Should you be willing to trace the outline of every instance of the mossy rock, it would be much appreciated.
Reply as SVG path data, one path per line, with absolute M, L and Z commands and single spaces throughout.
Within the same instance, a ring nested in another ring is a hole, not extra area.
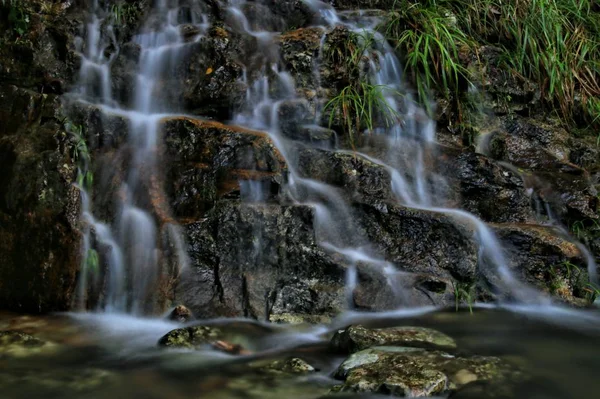
M 56 345 L 39 339 L 31 335 L 18 331 L 0 331 L 0 357 L 6 356 L 15 357 L 24 357 L 51 352 L 56 348 Z
M 367 349 L 353 354 L 341 364 L 334 377 L 345 381 L 340 385 L 335 387 L 331 392 L 369 392 L 387 394 L 398 396 L 421 397 L 453 392 L 464 385 L 478 381 L 494 381 L 517 382 L 523 379 L 522 373 L 509 365 L 499 358 L 478 356 L 468 357 L 455 356 L 439 351 L 427 351 L 419 348 L 384 346 Z
M 344 330 L 338 330 L 332 339 L 331 345 L 335 350 L 352 353 L 364 350 L 374 346 L 389 345 L 398 345 L 414 347 L 426 347 L 455 348 L 456 344 L 452 338 L 438 331 L 429 328 L 408 326 L 385 328 L 370 329 L 360 325 L 351 326 Z
M 176 348 L 185 348 L 194 349 L 225 338 L 225 333 L 219 327 L 205 326 L 196 326 L 194 327 L 190 327 L 172 330 L 161 338 L 158 343 L 160 346 Z

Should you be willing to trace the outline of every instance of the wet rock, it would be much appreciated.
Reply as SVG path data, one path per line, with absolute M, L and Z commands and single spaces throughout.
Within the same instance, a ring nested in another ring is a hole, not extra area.
M 568 142 L 569 137 L 566 131 L 553 123 L 531 119 L 507 117 L 503 122 L 505 128 L 492 136 L 490 143 L 490 155 L 495 159 L 507 161 L 515 166 L 533 170 L 551 170 L 569 173 L 575 172 L 578 168 L 568 162 L 569 150 Z
M 297 87 L 305 89 L 310 89 L 314 90 L 318 89 L 319 80 L 315 72 L 321 46 L 321 39 L 325 32 L 323 28 L 315 27 L 311 27 L 287 32 L 283 33 L 278 39 L 281 47 L 281 56 L 285 63 L 286 67 L 294 79 Z
M 211 208 L 216 200 L 225 197 L 240 197 L 240 181 L 255 181 L 262 185 L 263 193 L 267 199 L 275 197 L 282 180 L 282 173 L 286 170 L 285 162 L 266 133 L 249 130 L 234 126 L 227 126 L 216 122 L 196 120 L 185 118 L 170 118 L 163 121 L 163 131 L 167 158 L 171 161 L 168 176 L 171 183 L 170 194 L 175 215 L 181 217 L 197 216 Z
M 474 279 L 477 261 L 477 247 L 474 241 L 471 228 L 462 221 L 445 214 L 437 212 L 411 209 L 389 204 L 384 204 L 377 206 L 362 204 L 358 206 L 360 210 L 361 222 L 371 242 L 384 254 L 386 259 L 395 263 L 403 270 L 412 272 L 428 274 L 439 277 L 450 277 L 457 278 L 463 281 L 469 281 Z
M 345 87 L 359 78 L 359 71 L 352 63 L 347 61 L 351 58 L 351 51 L 348 47 L 348 43 L 352 43 L 352 34 L 346 27 L 337 27 L 327 33 L 323 42 L 322 55 L 322 60 L 319 71 L 321 79 L 321 87 L 328 89 L 333 93 L 337 93 Z
M 500 358 L 475 356 L 471 357 L 460 357 L 437 351 L 427 351 L 417 348 L 387 346 L 368 349 L 353 354 L 340 365 L 334 377 L 344 380 L 343 384 L 333 389 L 338 392 L 371 392 L 399 396 L 422 397 L 451 392 L 472 381 L 491 381 L 489 380 L 512 382 L 522 377 L 522 374 L 505 363 Z
M 459 188 L 459 195 L 461 199 L 461 208 L 473 213 L 485 221 L 490 222 L 523 222 L 535 220 L 531 203 L 531 199 L 521 177 L 512 170 L 484 156 L 468 152 L 462 154 L 455 159 L 449 171 L 456 180 Z
M 56 346 L 50 343 L 46 342 L 28 334 L 18 331 L 0 331 L 0 357 L 8 356 L 13 357 L 23 357 L 51 352 L 55 349 Z
M 509 162 L 517 167 L 525 169 L 523 176 L 525 182 L 543 202 L 550 204 L 553 212 L 567 224 L 584 218 L 597 219 L 596 209 L 598 205 L 597 193 L 591 182 L 589 174 L 578 166 L 570 162 L 572 146 L 577 141 L 569 137 L 568 133 L 554 122 L 520 118 L 505 118 L 504 122 L 505 130 L 498 132 L 492 136 L 489 144 L 491 157 L 500 160 Z
M 331 345 L 335 350 L 352 353 L 360 351 L 376 346 L 397 346 L 420 347 L 427 347 L 431 346 L 443 348 L 452 348 L 456 347 L 454 340 L 448 336 L 438 331 L 427 328 L 407 326 L 384 328 L 367 328 L 360 325 L 356 325 L 336 332 L 332 339 Z
M 37 93 L 31 90 L 0 84 L 0 127 L 0 167 L 3 172 L 0 178 L 0 278 L 0 302 L 3 308 L 34 312 L 68 309 L 71 305 L 80 255 L 78 226 L 80 194 L 72 184 L 77 175 L 73 138 L 63 129 L 61 104 L 56 95 Z
M 191 311 L 189 309 L 182 305 L 177 305 L 171 312 L 168 317 L 169 320 L 175 321 L 183 323 L 187 322 L 193 319 L 193 315 Z
M 67 1 L 55 2 L 52 7 L 42 7 L 42 1 L 35 0 L 19 2 L 17 6 L 22 14 L 28 18 L 28 23 L 23 26 L 20 33 L 11 26 L 9 21 L 3 17 L 0 21 L 0 38 L 2 42 L 0 49 L 0 81 L 4 84 L 10 84 L 48 94 L 62 94 L 68 90 L 68 85 L 77 68 L 77 57 L 74 44 L 78 29 L 85 20 L 84 10 Z M 8 15 L 12 5 L 4 1 L 0 6 L 0 14 Z
M 504 246 L 511 252 L 511 262 L 510 267 L 518 280 L 523 281 L 541 290 L 551 293 L 568 302 L 583 304 L 586 291 L 585 286 L 588 280 L 585 262 L 580 251 L 576 245 L 562 237 L 560 233 L 551 227 L 528 225 L 505 225 L 493 227 Z M 484 275 L 493 283 L 497 277 L 493 277 L 483 268 Z
M 308 102 L 304 100 L 284 100 L 279 106 L 277 110 L 280 130 L 283 136 L 293 139 L 298 139 L 300 136 L 300 132 L 301 126 L 309 124 L 314 120 L 314 116 L 310 111 Z
M 482 94 L 478 101 L 483 102 L 483 107 L 487 109 L 492 109 L 498 114 L 503 114 L 523 111 L 532 108 L 540 102 L 541 94 L 539 87 L 537 84 L 500 66 L 502 61 L 504 50 L 494 46 L 483 46 L 478 49 L 476 53 L 472 54 L 471 61 L 468 67 L 473 75 L 473 81 L 477 81 Z
M 335 0 L 330 2 L 337 9 L 341 10 L 348 9 L 378 9 L 387 10 L 392 9 L 396 2 L 395 0 Z
M 34 367 L 22 368 L 20 367 L 0 373 L 0 382 L 7 395 L 11 392 L 19 392 L 19 397 L 29 397 L 31 398 L 39 396 L 42 391 L 46 397 L 77 397 L 90 394 L 101 387 L 105 388 L 114 382 L 116 378 L 115 374 L 105 370 L 90 368 L 79 368 L 75 369 L 65 368 L 59 368 L 51 370 L 45 370 Z M 3 396 L 8 399 L 18 399 L 15 396 Z
M 190 349 L 195 349 L 210 348 L 234 354 L 249 354 L 255 340 L 263 338 L 272 331 L 268 328 L 261 325 L 248 322 L 231 322 L 227 323 L 210 325 L 198 325 L 176 329 L 169 332 L 159 339 L 158 345 L 162 347 Z
M 298 172 L 305 177 L 320 181 L 342 189 L 353 201 L 370 203 L 383 201 L 393 198 L 391 188 L 389 172 L 383 167 L 351 153 L 335 152 L 321 149 L 298 147 L 296 152 L 298 159 Z
M 302 359 L 298 358 L 287 358 L 289 359 L 266 361 L 261 361 L 251 364 L 251 366 L 256 368 L 263 372 L 277 374 L 304 374 L 314 372 L 316 371 L 314 367 Z
M 130 122 L 125 116 L 109 112 L 94 105 L 82 103 L 78 103 L 68 104 L 68 113 L 70 121 L 77 126 L 82 126 L 85 134 L 86 143 L 89 151 L 116 149 L 127 141 L 130 126 Z
M 173 330 L 159 339 L 158 344 L 160 346 L 175 348 L 183 348 L 194 349 L 209 345 L 223 339 L 225 336 L 225 332 L 221 329 L 217 327 L 207 326 L 198 326 L 194 327 L 190 327 Z
M 282 1 L 274 0 L 262 0 L 259 2 L 255 2 L 244 4 L 242 8 L 245 14 L 254 25 L 253 30 L 286 31 L 304 27 L 310 24 L 313 20 L 313 13 L 306 2 L 299 0 Z
M 191 268 L 182 278 L 175 297 L 201 317 L 230 316 L 247 316 L 262 319 L 271 319 L 278 314 L 296 315 L 333 316 L 341 310 L 344 296 L 344 267 L 335 262 L 317 245 L 313 224 L 313 211 L 309 206 L 295 205 L 288 206 L 270 205 L 245 205 L 238 202 L 221 200 L 206 216 L 204 220 L 189 224 L 187 238 L 190 248 Z

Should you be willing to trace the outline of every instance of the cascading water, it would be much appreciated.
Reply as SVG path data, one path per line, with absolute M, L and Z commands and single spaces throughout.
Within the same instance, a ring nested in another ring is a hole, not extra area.
M 80 101 L 91 102 L 109 115 L 117 115 L 129 121 L 127 150 L 132 155 L 125 178 L 117 195 L 118 203 L 114 225 L 110 226 L 97 220 L 93 215 L 91 197 L 82 189 L 82 211 L 85 228 L 83 256 L 86 260 L 92 251 L 101 254 L 106 266 L 105 296 L 98 305 L 107 311 L 141 313 L 152 312 L 154 294 L 158 289 L 163 272 L 160 258 L 161 245 L 165 246 L 165 240 L 174 250 L 178 269 L 186 268 L 187 261 L 185 246 L 181 230 L 168 215 L 168 210 L 158 204 L 162 189 L 156 177 L 160 175 L 157 163 L 159 154 L 158 143 L 161 119 L 176 106 L 158 94 L 160 82 L 173 71 L 182 55 L 193 41 L 182 39 L 179 8 L 169 8 L 166 1 L 157 1 L 152 27 L 133 38 L 140 48 L 139 67 L 135 84 L 133 106 L 130 110 L 120 107 L 117 100 L 112 98 L 110 68 L 118 49 L 109 15 L 96 0 L 91 15 L 83 34 L 87 40 L 81 39 L 79 45 L 82 60 L 78 94 Z M 80 276 L 78 299 L 80 307 L 85 307 L 86 295 L 91 276 L 95 273 L 85 261 Z M 202 16 L 188 21 L 200 31 L 195 40 L 199 39 L 208 28 L 206 18 Z M 111 45 L 111 56 L 106 56 Z
M 107 310 L 145 313 L 161 277 L 161 250 L 165 234 L 178 253 L 179 267 L 186 265 L 185 247 L 181 232 L 165 210 L 156 204 L 155 197 L 161 192 L 158 167 L 160 120 L 179 108 L 169 97 L 159 95 L 164 78 L 176 69 L 189 46 L 202 37 L 208 30 L 207 17 L 192 14 L 187 23 L 195 26 L 199 33 L 192 39 L 182 36 L 180 8 L 168 6 L 166 1 L 157 1 L 149 26 L 132 40 L 141 48 L 131 108 L 122 107 L 112 94 L 110 69 L 119 50 L 114 32 L 101 6 L 96 1 L 84 35 L 78 44 L 82 58 L 78 95 L 80 100 L 93 103 L 107 113 L 118 115 L 129 120 L 128 148 L 131 158 L 118 197 L 117 222 L 110 226 L 93 216 L 91 197 L 83 191 L 83 216 L 86 226 L 83 249 L 85 258 L 92 251 L 99 251 L 107 267 L 105 294 L 99 305 Z M 479 266 L 491 270 L 496 277 L 495 283 L 509 297 L 522 302 L 546 302 L 548 298 L 514 278 L 501 245 L 490 227 L 468 212 L 447 207 L 448 184 L 443 176 L 431 170 L 437 154 L 434 122 L 421 107 L 417 106 L 403 80 L 401 65 L 392 48 L 377 30 L 378 19 L 368 15 L 340 15 L 328 4 L 315 0 L 305 0 L 318 15 L 317 22 L 323 26 L 318 58 L 313 66 L 314 80 L 320 85 L 319 65 L 326 36 L 335 26 L 342 26 L 354 33 L 364 50 L 361 59 L 363 78 L 380 91 L 386 115 L 378 115 L 387 122 L 375 127 L 372 132 L 386 143 L 383 154 L 372 155 L 355 151 L 353 155 L 383 167 L 389 172 L 392 191 L 399 203 L 409 208 L 446 214 L 472 227 L 479 246 Z M 234 30 L 255 40 L 259 52 L 243 68 L 242 83 L 247 86 L 245 105 L 233 118 L 234 123 L 267 132 L 287 162 L 289 174 L 284 192 L 295 202 L 312 206 L 315 211 L 315 229 L 319 243 L 325 249 L 346 259 L 348 266 L 347 285 L 350 293 L 357 284 L 357 269 L 364 267 L 373 268 L 383 275 L 395 294 L 398 304 L 409 306 L 402 289 L 402 282 L 410 273 L 400 271 L 377 252 L 362 234 L 352 208 L 341 191 L 322 182 L 304 177 L 298 168 L 294 145 L 282 131 L 281 109 L 290 105 L 306 102 L 296 91 L 294 79 L 281 63 L 275 32 L 262 27 L 260 20 L 253 20 L 246 15 L 247 1 L 228 1 L 225 16 Z M 267 197 L 260 182 L 240 181 L 241 198 L 251 206 L 262 203 Z M 78 294 L 82 306 L 88 285 L 98 283 L 85 261 Z M 311 122 L 303 122 L 305 128 L 313 128 L 322 122 L 323 103 L 321 98 L 310 103 L 314 116 Z
M 491 268 L 496 277 L 496 284 L 513 299 L 525 302 L 542 302 L 547 303 L 548 299 L 542 294 L 520 282 L 513 276 L 501 245 L 490 228 L 476 217 L 468 212 L 444 207 L 447 184 L 443 176 L 430 172 L 427 162 L 436 155 L 435 124 L 422 108 L 418 107 L 403 83 L 402 68 L 393 50 L 380 33 L 373 29 L 378 23 L 371 18 L 344 23 L 333 7 L 319 1 L 306 1 L 313 9 L 319 11 L 323 22 L 330 27 L 344 25 L 360 39 L 370 38 L 364 49 L 363 58 L 367 60 L 368 78 L 371 84 L 380 89 L 393 123 L 375 129 L 375 133 L 387 137 L 386 162 L 365 154 L 353 153 L 386 168 L 390 172 L 392 190 L 401 204 L 415 209 L 443 213 L 469 225 L 475 230 L 480 249 L 479 259 L 480 267 Z M 315 208 L 315 222 L 320 242 L 323 247 L 341 255 L 350 262 L 348 281 L 350 285 L 356 285 L 355 266 L 360 262 L 376 267 L 385 277 L 391 287 L 397 286 L 403 274 L 373 251 L 365 238 L 354 236 L 349 240 L 345 238 L 344 232 L 357 231 L 351 210 L 335 189 L 325 184 L 301 177 L 295 166 L 293 151 L 280 131 L 279 108 L 286 100 L 297 100 L 289 75 L 270 59 L 266 59 L 261 75 L 247 91 L 247 102 L 249 106 L 234 118 L 235 123 L 267 131 L 288 162 L 290 174 L 287 190 L 296 202 L 312 204 Z M 273 96 L 270 84 L 284 87 L 285 91 L 278 90 L 279 96 Z M 233 12 L 241 21 L 247 21 L 238 7 Z M 265 74 L 268 69 L 274 79 Z M 270 48 L 269 53 L 276 51 Z

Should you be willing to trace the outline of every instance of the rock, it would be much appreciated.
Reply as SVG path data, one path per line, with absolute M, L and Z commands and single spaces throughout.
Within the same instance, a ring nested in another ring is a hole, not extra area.
M 461 201 L 461 208 L 473 213 L 485 221 L 501 223 L 508 222 L 525 222 L 534 220 L 533 210 L 530 197 L 521 177 L 512 170 L 482 155 L 466 152 L 456 158 L 449 169 L 459 188 L 459 194 Z
M 438 212 L 411 209 L 390 204 L 382 204 L 378 206 L 359 204 L 358 208 L 361 216 L 361 224 L 364 228 L 367 236 L 380 253 L 385 254 L 385 258 L 397 265 L 402 270 L 418 273 L 428 274 L 439 277 L 451 277 L 464 281 L 472 281 L 475 277 L 477 266 L 477 246 L 473 239 L 471 227 L 460 220 Z
M 73 139 L 63 128 L 61 103 L 55 95 L 44 94 L 0 83 L 0 107 L 8 112 L 0 111 L 0 165 L 3 172 L 0 178 L 0 268 L 0 302 L 3 308 L 19 311 L 40 312 L 52 310 L 66 310 L 71 307 L 80 255 L 78 226 L 80 193 L 72 184 L 77 176 Z
M 195 327 L 190 327 L 173 330 L 159 339 L 158 344 L 160 346 L 175 348 L 186 348 L 193 349 L 208 345 L 224 338 L 224 332 L 217 327 L 205 326 L 197 326 Z
M 321 39 L 325 33 L 324 29 L 319 27 L 311 27 L 286 32 L 279 36 L 278 40 L 281 50 L 281 57 L 285 63 L 286 69 L 293 77 L 297 87 L 304 89 L 310 89 L 314 90 L 318 89 L 319 81 L 318 77 L 315 73 L 316 62 L 318 59 L 321 46 Z
M 464 385 L 475 380 L 480 381 L 500 380 L 512 383 L 522 378 L 522 374 L 505 363 L 500 358 L 475 356 L 471 357 L 460 357 L 437 351 L 428 351 L 418 348 L 412 348 L 388 346 L 383 346 L 364 350 L 353 354 L 341 364 L 334 377 L 344 381 L 344 384 L 333 389 L 339 392 L 371 392 L 398 396 L 423 397 L 452 392 Z
M 554 294 L 564 301 L 582 304 L 586 295 L 585 287 L 588 281 L 587 268 L 581 253 L 576 245 L 562 237 L 558 231 L 550 227 L 530 225 L 500 225 L 493 228 L 503 244 L 511 253 L 511 261 L 509 266 L 518 280 L 523 281 L 541 290 Z M 492 277 L 485 267 L 482 271 L 487 279 L 493 283 L 497 277 Z
M 343 330 L 338 330 L 332 338 L 331 345 L 335 350 L 350 353 L 356 352 L 376 346 L 394 346 L 427 347 L 431 346 L 443 348 L 455 348 L 456 344 L 452 338 L 438 331 L 427 328 L 407 326 L 384 328 L 367 328 L 360 325 L 351 326 Z
M 25 357 L 38 354 L 42 354 L 51 352 L 56 349 L 56 345 L 43 341 L 28 334 L 18 331 L 0 331 L 0 357 L 10 356 L 11 357 Z
M 498 114 L 504 114 L 525 111 L 540 103 L 541 97 L 540 89 L 537 84 L 522 76 L 512 73 L 505 68 L 500 67 L 504 50 L 498 47 L 486 45 L 481 47 L 472 54 L 468 68 L 473 75 L 472 79 L 477 82 L 482 94 L 478 101 L 483 102 L 481 108 L 492 109 Z
M 18 399 L 24 397 L 34 398 L 43 392 L 45 397 L 78 397 L 90 395 L 94 392 L 98 392 L 99 388 L 106 388 L 115 382 L 117 376 L 111 372 L 104 370 L 92 368 L 84 368 L 80 367 L 75 369 L 62 367 L 49 370 L 40 369 L 31 366 L 26 368 L 19 368 L 8 370 L 0 374 L 0 383 L 3 388 L 3 397 L 7 399 Z M 18 395 L 10 396 L 10 392 L 18 392 Z
M 495 133 L 489 142 L 490 154 L 494 159 L 506 161 L 515 166 L 532 170 L 551 170 L 569 173 L 576 172 L 577 167 L 569 163 L 568 132 L 551 122 L 538 121 L 533 119 L 506 117 L 503 121 L 504 129 Z
M 334 130 L 318 126 L 319 125 L 304 125 L 300 126 L 296 136 L 297 140 L 309 143 L 314 147 L 327 149 L 332 148 L 335 144 L 337 136 Z
M 216 122 L 181 118 L 166 118 L 163 122 L 163 132 L 167 159 L 171 161 L 168 174 L 171 185 L 169 191 L 174 212 L 177 217 L 190 217 L 199 216 L 212 207 L 215 201 L 224 197 L 240 197 L 240 181 L 260 181 L 265 199 L 274 198 L 282 181 L 282 175 L 286 168 L 284 160 L 266 133 L 221 124 Z
M 263 372 L 277 374 L 304 374 L 314 372 L 316 371 L 314 367 L 302 359 L 298 358 L 287 358 L 289 359 L 277 360 L 259 361 L 251 364 L 251 367 L 255 368 Z
M 253 341 L 263 338 L 273 331 L 261 325 L 248 322 L 230 322 L 228 323 L 205 325 L 199 325 L 175 329 L 161 337 L 158 342 L 158 346 L 170 348 L 195 349 L 208 348 L 208 347 L 233 354 L 248 354 L 254 345 Z
M 371 203 L 376 203 L 394 198 L 391 188 L 389 172 L 383 167 L 367 160 L 349 153 L 343 153 L 313 148 L 297 147 L 297 165 L 298 171 L 302 176 L 323 182 L 332 186 L 342 188 L 352 201 Z
M 322 316 L 333 316 L 341 310 L 344 296 L 344 280 L 345 268 L 333 260 L 316 243 L 313 221 L 313 209 L 303 205 L 245 205 L 238 202 L 221 200 L 206 215 L 206 219 L 187 225 L 191 269 L 182 278 L 177 289 L 176 298 L 200 317 L 244 316 L 271 320 L 276 314 Z
M 193 315 L 191 311 L 189 309 L 182 305 L 178 305 L 171 311 L 168 317 L 169 320 L 185 323 L 191 320 L 193 320 Z

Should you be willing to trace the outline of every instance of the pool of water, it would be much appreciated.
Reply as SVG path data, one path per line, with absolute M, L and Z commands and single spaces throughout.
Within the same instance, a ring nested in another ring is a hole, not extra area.
M 372 315 L 348 314 L 326 326 L 287 326 L 266 324 L 248 320 L 215 320 L 210 323 L 225 325 L 244 339 L 245 355 L 233 355 L 218 351 L 167 350 L 156 346 L 160 336 L 182 325 L 158 319 L 141 319 L 123 315 L 63 314 L 39 317 L 0 313 L 0 330 L 15 330 L 30 334 L 48 343 L 34 350 L 14 351 L 0 348 L 0 399 L 40 398 L 243 398 L 318 398 L 327 396 L 331 388 L 340 382 L 331 377 L 343 358 L 330 351 L 328 345 L 331 335 L 339 328 L 349 324 L 361 324 L 376 327 L 409 325 L 434 328 L 454 338 L 458 353 L 500 357 L 526 372 L 529 378 L 511 391 L 510 397 L 527 398 L 580 398 L 595 397 L 600 391 L 600 380 L 597 376 L 600 365 L 600 314 L 592 311 L 576 311 L 559 308 L 477 308 L 472 313 L 465 311 L 423 309 L 418 311 Z M 266 373 L 257 365 L 288 356 L 301 357 L 318 371 L 297 376 Z M 481 386 L 454 394 L 453 398 L 488 398 L 505 397 L 494 389 Z

